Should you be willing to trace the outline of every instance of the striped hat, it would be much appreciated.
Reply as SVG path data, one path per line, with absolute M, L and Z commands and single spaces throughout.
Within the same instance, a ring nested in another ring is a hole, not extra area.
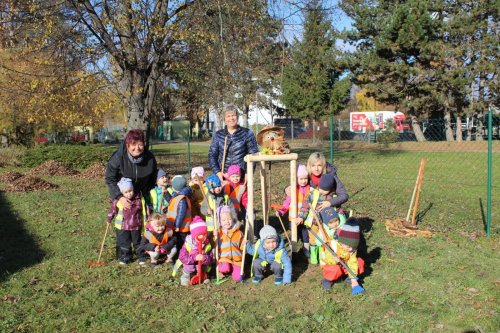
M 345 224 L 337 231 L 338 238 L 338 242 L 342 243 L 355 249 L 358 247 L 360 239 L 360 232 L 359 225 L 356 224 L 351 222 L 349 222 Z
M 193 239 L 195 239 L 198 235 L 207 233 L 207 226 L 206 224 L 200 216 L 195 216 L 192 221 L 190 225 L 190 232 Z

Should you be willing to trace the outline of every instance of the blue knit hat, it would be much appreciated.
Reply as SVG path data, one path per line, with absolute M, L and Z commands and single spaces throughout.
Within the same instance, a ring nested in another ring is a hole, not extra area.
M 219 177 L 215 174 L 210 174 L 212 175 L 208 176 L 205 182 L 207 186 L 208 190 L 216 188 L 221 186 L 221 183 Z
M 167 175 L 165 171 L 163 169 L 159 169 L 157 175 L 157 179 L 156 179 L 157 181 L 162 177 Z
M 319 185 L 318 188 L 322 190 L 328 191 L 332 191 L 334 188 L 335 183 L 334 174 L 330 173 L 326 173 L 322 175 L 319 181 Z
M 171 183 L 174 190 L 178 192 L 182 190 L 185 186 L 186 187 L 187 182 L 185 177 L 181 175 L 177 175 L 175 176 L 174 176 Z
M 328 224 L 331 221 L 337 218 L 338 219 L 339 218 L 338 214 L 333 207 L 328 207 L 324 209 L 323 209 L 320 214 L 321 219 L 324 224 Z

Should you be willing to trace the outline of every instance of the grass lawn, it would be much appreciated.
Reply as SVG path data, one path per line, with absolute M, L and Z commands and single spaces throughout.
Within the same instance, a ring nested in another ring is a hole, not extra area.
M 364 231 L 360 255 L 367 261 L 367 270 L 362 279 L 366 294 L 352 296 L 349 287 L 336 283 L 331 294 L 320 289 L 321 269 L 310 265 L 299 255 L 294 256 L 293 285 L 276 287 L 270 277 L 258 285 L 229 281 L 218 286 L 214 284 L 184 288 L 170 277 L 171 266 L 154 269 L 134 264 L 120 268 L 114 258 L 115 239 L 112 231 L 107 239 L 103 257 L 107 267 L 87 267 L 87 263 L 96 260 L 105 225 L 104 221 L 109 206 L 107 190 L 103 181 L 84 180 L 68 177 L 42 177 L 60 186 L 56 190 L 26 193 L 0 193 L 0 332 L 29 332 L 76 331 L 109 332 L 161 330 L 167 332 L 467 332 L 498 332 L 500 328 L 499 303 L 498 233 L 500 184 L 498 176 L 493 178 L 493 222 L 491 239 L 485 239 L 481 205 L 486 212 L 486 156 L 485 152 L 364 151 L 345 150 L 335 152 L 335 163 L 339 169 L 339 175 L 351 197 L 345 207 L 354 209 Z M 392 237 L 385 229 L 384 219 L 406 216 L 421 156 L 426 157 L 427 162 L 419 210 L 420 227 L 433 231 L 432 239 Z M 187 174 L 186 144 L 153 146 L 159 164 L 170 172 Z M 280 202 L 289 176 L 288 166 L 284 163 L 272 165 L 272 202 Z M 208 144 L 192 144 L 191 166 L 203 165 L 208 169 L 206 160 Z M 303 163 L 314 148 L 296 149 Z M 260 208 L 260 184 L 256 184 L 256 206 Z M 494 175 L 500 171 L 496 160 Z M 0 169 L 0 174 L 14 169 Z

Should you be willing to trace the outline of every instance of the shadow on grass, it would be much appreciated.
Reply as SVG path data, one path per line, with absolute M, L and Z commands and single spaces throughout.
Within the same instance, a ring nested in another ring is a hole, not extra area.
M 11 206 L 5 198 L 4 193 L 0 192 L 0 214 L 1 218 L 0 231 L 0 282 L 5 281 L 11 274 L 41 262 L 46 254 L 41 250 L 36 241 L 27 231 L 23 226 L 25 222 L 15 215 Z
M 486 215 L 484 209 L 484 208 L 481 197 L 480 199 L 479 197 L 479 202 L 481 214 L 483 226 L 485 232 L 487 232 L 487 222 Z
M 433 203 L 431 202 L 421 211 L 417 213 L 415 220 L 415 222 L 417 225 L 420 224 L 427 213 L 429 211 L 430 211 L 433 206 Z
M 362 276 L 362 280 L 366 277 L 370 276 L 373 271 L 372 267 L 374 263 L 381 258 L 381 247 L 372 248 L 369 252 L 367 242 L 364 234 L 372 230 L 374 220 L 368 217 L 362 217 L 358 218 L 354 218 L 360 227 L 360 242 L 358 247 L 357 256 L 365 260 L 365 265 L 364 272 Z

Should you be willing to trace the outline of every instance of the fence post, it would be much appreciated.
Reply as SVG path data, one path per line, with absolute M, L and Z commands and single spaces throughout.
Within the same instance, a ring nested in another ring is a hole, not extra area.
M 491 194 L 492 172 L 492 114 L 493 110 L 490 104 L 488 115 L 488 167 L 487 190 L 487 217 L 486 232 L 487 238 L 490 238 L 491 222 Z
M 333 115 L 330 119 L 330 164 L 334 165 L 333 164 Z
M 291 124 L 291 139 L 293 143 L 294 140 L 294 123 L 292 119 Z

